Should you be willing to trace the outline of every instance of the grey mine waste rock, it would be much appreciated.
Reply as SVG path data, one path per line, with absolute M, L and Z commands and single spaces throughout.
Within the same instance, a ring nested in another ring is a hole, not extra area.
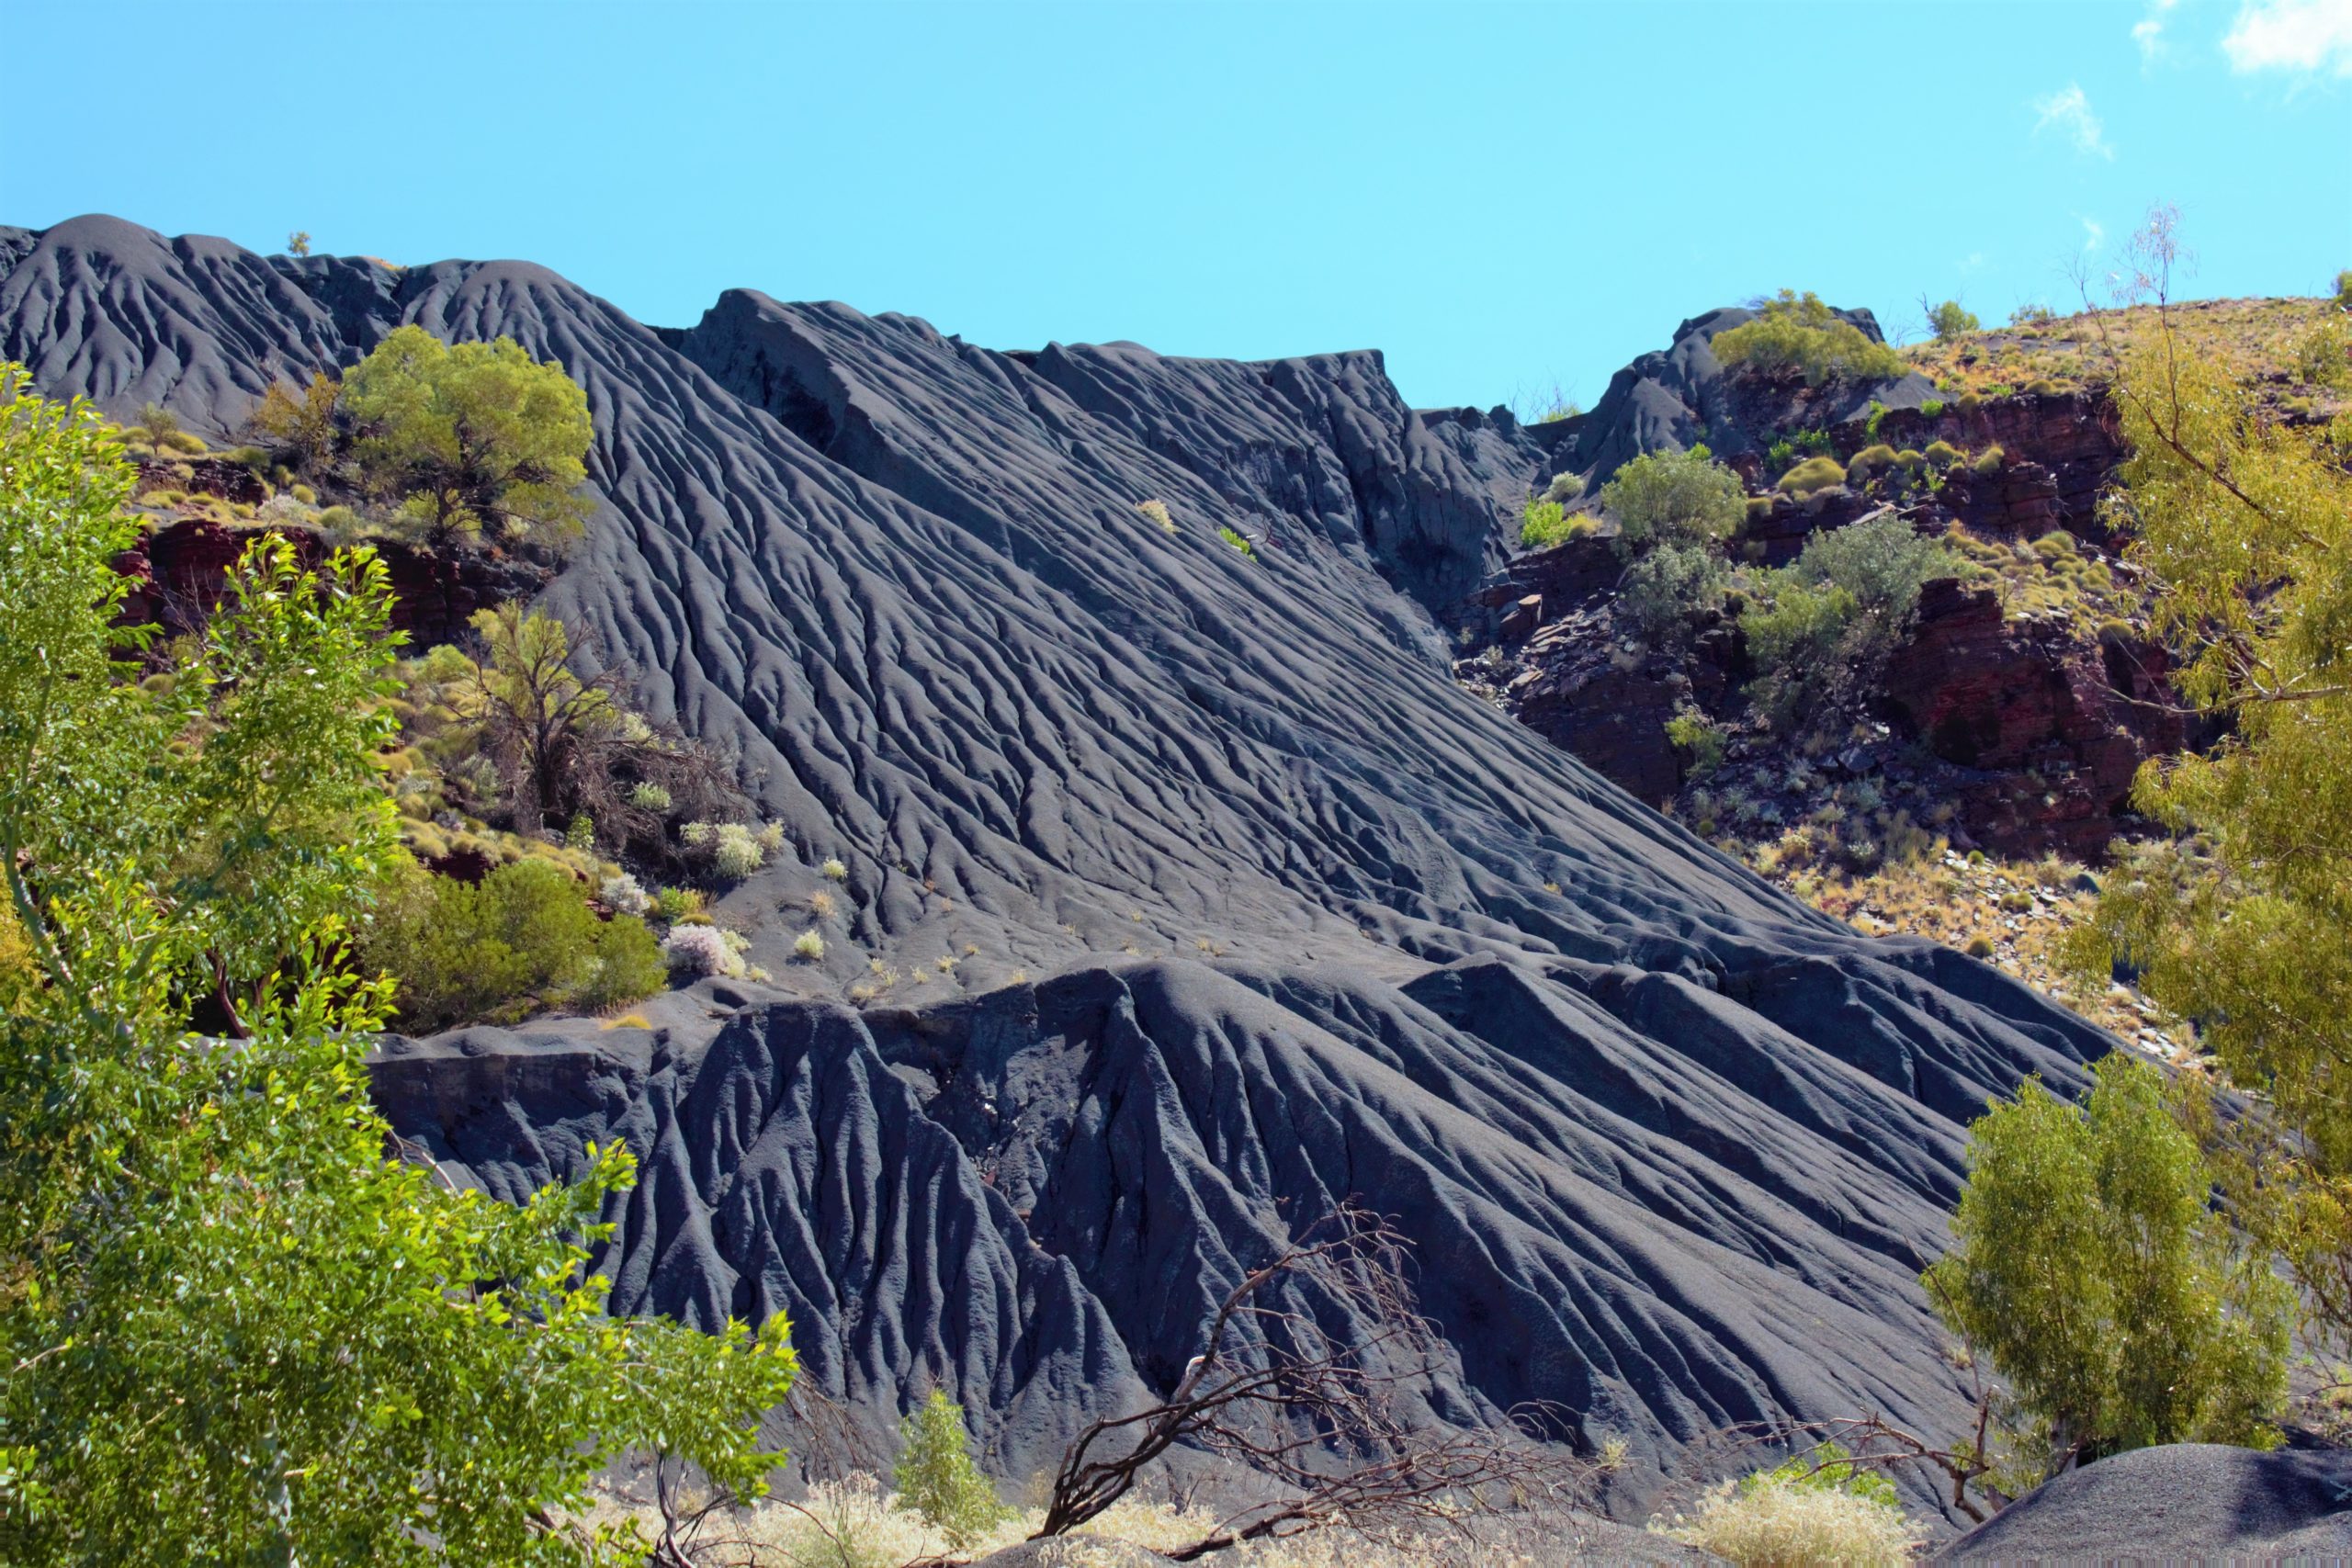
M 1875 1412 L 1928 1433 L 1956 1433 L 1967 1404 L 1913 1276 L 1941 1245 L 1968 1118 L 2030 1073 L 2071 1085 L 2109 1038 L 1988 968 L 1922 942 L 1870 942 L 1787 898 L 1452 683 L 1435 616 L 1498 564 L 1519 502 L 1552 458 L 1507 416 L 1408 410 L 1371 352 L 1252 364 L 1167 358 L 1128 343 L 992 352 L 909 318 L 728 293 L 691 329 L 653 329 L 533 265 L 270 257 L 89 217 L 39 232 L 0 229 L 0 354 L 121 415 L 153 398 L 201 433 L 233 433 L 270 379 L 346 366 L 406 321 L 454 340 L 509 334 L 585 385 L 594 421 L 592 524 L 545 602 L 585 631 L 590 660 L 626 664 L 648 705 L 733 752 L 792 848 L 721 903 L 776 985 L 701 985 L 647 1006 L 648 1030 L 563 1018 L 387 1045 L 376 1081 L 386 1111 L 462 1177 L 509 1198 L 576 1169 L 586 1140 L 626 1135 L 643 1161 L 603 1259 L 617 1310 L 789 1319 L 808 1375 L 877 1438 L 933 1384 L 962 1401 L 996 1470 L 1028 1476 L 1086 1419 L 1167 1390 L 1193 1353 L 1207 1304 L 1338 1200 L 1358 1198 L 1403 1227 L 1446 1353 L 1414 1393 L 1429 1420 L 1475 1425 L 1543 1400 L 1580 1452 L 1622 1438 L 1628 1514 L 1690 1444 L 1737 1422 Z M 849 868 L 822 962 L 790 961 L 827 857 Z

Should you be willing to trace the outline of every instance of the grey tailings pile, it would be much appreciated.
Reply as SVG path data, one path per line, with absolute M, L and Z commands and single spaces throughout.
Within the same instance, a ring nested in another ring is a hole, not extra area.
M 1913 1275 L 1941 1243 L 1967 1117 L 2032 1071 L 2068 1084 L 2108 1039 L 1987 968 L 1922 942 L 1871 942 L 1789 900 L 1452 684 L 1431 615 L 1489 571 L 1546 452 L 1508 418 L 1408 412 L 1369 352 L 1253 365 L 1163 358 L 1131 344 L 992 353 L 905 319 L 730 292 L 692 330 L 651 330 L 536 265 L 273 258 L 92 218 L 38 233 L 0 229 L 0 354 L 126 416 L 153 397 L 204 433 L 231 432 L 271 378 L 347 365 L 404 320 L 452 339 L 509 333 L 585 384 L 595 422 L 594 521 L 548 601 L 694 733 L 739 750 L 793 848 L 723 903 L 780 985 L 683 993 L 650 1006 L 651 1032 L 563 1019 L 394 1047 L 379 1092 L 400 1126 L 509 1196 L 575 1168 L 582 1140 L 625 1131 L 645 1158 L 607 1259 L 619 1308 L 790 1317 L 810 1382 L 849 1400 L 874 1433 L 935 1382 L 964 1402 L 997 1469 L 1026 1476 L 1087 1416 L 1167 1386 L 1192 1353 L 1203 1308 L 1296 1227 L 1348 1195 L 1399 1218 L 1452 1353 L 1419 1394 L 1434 1418 L 1483 1423 L 1528 1400 L 1555 1402 L 1578 1449 L 1630 1445 L 1617 1506 L 1631 1512 L 1685 1442 L 1736 1422 L 1870 1412 L 1949 1436 L 1966 1407 Z M 850 868 L 822 964 L 789 962 L 827 856 Z M 916 973 L 860 1011 L 841 999 L 873 961 Z M 1220 524 L 1257 541 L 1254 562 L 1218 538 Z M 1173 535 L 1134 510 L 1165 501 Z

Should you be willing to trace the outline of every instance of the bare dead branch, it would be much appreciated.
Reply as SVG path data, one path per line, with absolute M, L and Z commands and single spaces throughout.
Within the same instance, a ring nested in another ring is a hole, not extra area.
M 1099 1516 L 1130 1490 L 1143 1468 L 1180 1443 L 1234 1461 L 1277 1483 L 1283 1495 L 1241 1509 L 1173 1556 L 1186 1562 L 1239 1543 L 1345 1522 L 1454 1521 L 1501 1495 L 1517 1504 L 1563 1494 L 1589 1469 L 1531 1440 L 1519 1426 L 1537 1427 L 1544 1412 L 1518 1412 L 1510 1430 L 1460 1431 L 1412 1424 L 1395 1409 L 1395 1393 L 1429 1373 L 1439 1340 L 1433 1325 L 1417 1312 L 1403 1268 L 1408 1240 L 1383 1218 L 1347 1202 L 1238 1283 L 1222 1301 L 1204 1331 L 1204 1348 L 1160 1405 L 1090 1424 L 1065 1453 L 1036 1540 L 1062 1534 Z

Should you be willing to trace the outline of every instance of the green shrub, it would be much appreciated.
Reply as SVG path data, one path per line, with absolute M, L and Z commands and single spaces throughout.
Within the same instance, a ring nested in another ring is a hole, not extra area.
M 1724 730 L 1702 714 L 1682 712 L 1667 722 L 1665 731 L 1668 741 L 1686 755 L 1689 761 L 1689 773 L 1695 778 L 1704 777 L 1720 766 L 1725 753 L 1727 738 Z
M 1724 561 L 1707 547 L 1661 544 L 1636 558 L 1625 571 L 1619 592 L 1619 604 L 1646 641 L 1663 643 L 1674 641 L 1692 614 L 1722 605 L 1730 573 Z
M 288 487 L 288 492 L 294 500 L 305 505 L 315 505 L 317 499 L 316 492 L 310 485 L 295 482 Z
M 1935 541 L 1922 539 L 1902 519 L 1886 515 L 1814 536 L 1792 566 L 1765 575 L 1757 583 L 1758 602 L 1742 614 L 1739 622 L 1760 673 L 1754 694 L 1775 723 L 1784 723 L 1841 671 L 1868 672 L 1894 649 L 1906 631 L 1925 581 L 1956 570 L 1950 555 Z
M 1944 400 L 1939 399 L 1928 399 L 1922 401 L 1918 410 L 1924 417 L 1930 419 L 1939 419 L 1948 407 Z
M 167 432 L 160 437 L 157 444 L 163 448 L 187 456 L 203 456 L 208 450 L 205 441 L 191 433 L 181 430 Z
M 508 1021 L 547 1005 L 611 1006 L 660 989 L 662 968 L 643 923 L 627 915 L 601 922 L 588 908 L 580 886 L 568 873 L 546 860 L 528 857 L 493 871 L 476 886 L 433 874 L 411 862 L 400 869 L 358 942 L 362 965 L 390 974 L 397 983 L 396 1007 L 402 1028 L 420 1034 L 477 1020 Z
M 2244 1240 L 2211 1205 L 2214 1177 L 2192 1135 L 2176 1118 L 2163 1074 L 2119 1051 L 2098 1063 L 2087 1101 L 2071 1105 L 2032 1080 L 1973 1124 L 1967 1179 L 1952 1223 L 1954 1247 L 1921 1277 L 1944 1323 L 1988 1357 L 2028 1419 L 2014 1436 L 2030 1472 L 2051 1453 L 2083 1462 L 2133 1448 L 2188 1440 L 2274 1447 L 2279 1436 L 2267 1419 L 2284 1395 L 2291 1292 L 2267 1265 L 2246 1258 Z
M 1774 498 L 1769 495 L 1748 497 L 1744 503 L 1744 523 L 1750 525 L 1768 521 L 1771 516 L 1774 507 Z
M 2006 463 L 2006 454 L 2004 448 L 1996 444 L 1986 448 L 1971 461 L 1970 466 L 1973 472 L 1980 476 L 1989 476 L 1998 472 Z
M 1715 356 L 1727 368 L 1747 370 L 1773 380 L 1801 375 L 1808 385 L 1817 386 L 1830 379 L 1866 381 L 1901 378 L 1906 367 L 1898 353 L 1883 343 L 1873 343 L 1858 328 L 1839 318 L 1814 294 L 1785 289 L 1759 305 L 1760 313 L 1747 322 L 1717 334 L 1711 344 Z
M 2332 313 L 2322 316 L 2297 342 L 2296 370 L 2299 379 L 2306 385 L 2352 389 L 2352 333 L 2348 333 L 2341 318 Z
M 571 999 L 571 1004 L 586 1011 L 603 1011 L 660 992 L 667 984 L 668 967 L 656 939 L 639 917 L 622 912 L 603 924 L 596 943 L 596 964 Z
M 1886 405 L 1873 399 L 1868 405 L 1864 424 L 1867 438 L 1873 442 L 1877 441 L 1883 419 L 1889 411 Z
M 1979 932 L 1970 938 L 1965 950 L 1970 956 L 1982 960 L 1993 958 L 1997 947 L 1991 937 Z
M 2009 325 L 2021 327 L 2049 325 L 2057 320 L 2055 313 L 2047 306 L 2040 303 L 2026 303 L 2015 308 L 2009 319 Z
M 1740 622 L 1752 660 L 1769 674 L 1815 663 L 1830 657 L 1855 612 L 1853 595 L 1842 590 L 1807 583 L 1785 569 L 1775 574 L 1758 603 L 1743 614 Z
M 1816 535 L 1809 539 L 1793 569 L 1812 581 L 1843 590 L 1852 596 L 1858 611 L 1895 623 L 1905 622 L 1916 605 L 1922 587 L 1928 581 L 1956 570 L 1953 560 L 1938 541 L 1920 537 L 1907 523 L 1897 517 L 1882 516 Z
M 838 883 L 845 881 L 849 871 L 844 863 L 837 858 L 827 858 L 820 866 L 820 874 L 828 879 Z
M 653 911 L 657 919 L 671 923 L 705 918 L 706 899 L 698 890 L 667 886 L 657 889 L 653 897 Z
M 1773 441 L 1767 449 L 1766 461 L 1769 468 L 1776 471 L 1783 471 L 1795 462 L 1796 446 L 1788 438 L 1782 437 Z
M 1657 1532 L 1745 1568 L 1790 1568 L 1798 1564 L 1894 1565 L 1910 1561 L 1920 1537 L 1900 1509 L 1853 1491 L 1836 1487 L 1810 1487 L 1781 1479 L 1778 1470 L 1737 1483 L 1722 1483 L 1702 1496 L 1694 1514 L 1651 1525 Z
M 631 786 L 628 797 L 631 805 L 639 809 L 660 814 L 667 814 L 673 808 L 673 798 L 670 790 L 657 783 L 640 782 Z
M 2055 393 L 2058 389 L 2055 382 L 2047 378 L 2036 378 L 2026 386 L 2025 390 L 2030 394 L 2043 395 Z
M 1809 497 L 1815 491 L 1844 483 L 1847 478 L 1847 470 L 1833 458 L 1826 457 L 1814 457 L 1806 459 L 1784 474 L 1778 482 L 1776 488 L 1797 497 Z
M 1735 535 L 1746 517 L 1746 496 L 1736 474 L 1713 460 L 1705 446 L 1641 455 L 1621 468 L 1600 491 L 1601 502 L 1621 524 L 1620 550 L 1630 555 L 1655 544 L 1705 545 Z
M 1256 560 L 1254 547 L 1247 537 L 1228 525 L 1219 525 L 1216 536 L 1225 543 L 1247 558 Z
M 1968 311 L 1955 300 L 1948 299 L 1931 308 L 1927 321 L 1939 343 L 1947 343 L 1963 334 L 1980 330 L 1981 322 L 1973 313 Z
M 1542 499 L 1564 505 L 1581 498 L 1587 487 L 1584 477 L 1572 472 L 1564 472 L 1553 477 Z
M 957 1551 L 972 1547 L 1010 1514 L 968 1455 L 962 1407 L 937 1389 L 901 1423 L 902 1451 L 893 1472 L 897 1506 L 914 1513 L 943 1534 Z
M 565 835 L 565 843 L 568 848 L 578 851 L 593 851 L 595 843 L 595 828 L 593 818 L 587 812 L 579 812 L 574 815 L 568 825 Z
M 825 942 L 821 934 L 813 929 L 801 933 L 795 939 L 794 952 L 797 958 L 811 962 L 821 960 L 825 952 Z
M 1962 414 L 1975 412 L 1982 406 L 1982 396 L 1972 390 L 1962 393 L 1956 400 L 1953 406 Z
M 1588 513 L 1564 514 L 1563 507 L 1556 501 L 1532 502 L 1526 509 L 1520 536 L 1521 547 L 1532 549 L 1545 548 L 1571 539 L 1587 536 L 1597 531 L 1598 522 Z
M 1957 447 L 1941 440 L 1935 440 L 1926 448 L 1923 457 L 1929 465 L 1941 468 L 1946 468 L 1960 465 L 1966 460 L 1966 455 Z
M 1864 482 L 1878 471 L 1894 467 L 1897 454 L 1890 445 L 1878 443 L 1867 446 L 1856 453 L 1846 468 L 1848 481 L 1856 484 Z
M 2335 276 L 2335 303 L 2341 308 L 2352 310 L 2352 269 L 2346 269 Z

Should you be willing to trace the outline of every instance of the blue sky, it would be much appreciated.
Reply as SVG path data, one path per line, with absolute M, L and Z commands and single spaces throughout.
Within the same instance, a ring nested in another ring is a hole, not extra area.
M 1490 405 L 1561 388 L 1589 403 L 1615 367 L 1701 310 L 1792 285 L 1916 329 L 1917 295 L 1958 296 L 1990 321 L 2027 299 L 2070 300 L 2066 265 L 2113 242 L 2155 200 L 2180 207 L 2197 294 L 2311 293 L 2352 259 L 2352 0 L 2178 0 L 2174 4 L 1089 5 L 354 3 L 109 6 L 0 0 L 9 130 L 0 141 L 0 221 L 42 226 L 89 210 L 274 250 L 298 227 L 318 246 L 401 261 L 518 255 L 548 264 L 650 323 L 687 324 L 727 286 L 912 313 L 992 347 L 1131 338 L 1165 352 L 1248 357 L 1376 346 L 1414 403 Z

